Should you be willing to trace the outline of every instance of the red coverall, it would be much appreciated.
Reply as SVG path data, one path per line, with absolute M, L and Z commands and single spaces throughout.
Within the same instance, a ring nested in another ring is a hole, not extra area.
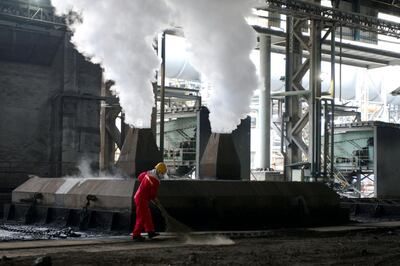
M 144 172 L 139 175 L 138 179 L 140 183 L 139 187 L 134 197 L 136 208 L 136 221 L 135 226 L 133 232 L 133 236 L 140 236 L 143 229 L 144 228 L 146 232 L 155 232 L 154 227 L 150 210 L 149 205 L 150 200 L 154 200 L 157 196 L 158 189 L 160 182 L 158 178 L 152 175 L 148 172 Z

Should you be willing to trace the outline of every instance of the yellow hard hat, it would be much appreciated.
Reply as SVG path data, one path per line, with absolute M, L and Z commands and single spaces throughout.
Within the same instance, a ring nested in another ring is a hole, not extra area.
M 163 175 L 166 174 L 167 170 L 167 167 L 165 163 L 161 162 L 159 163 L 155 166 L 155 168 L 158 173 Z

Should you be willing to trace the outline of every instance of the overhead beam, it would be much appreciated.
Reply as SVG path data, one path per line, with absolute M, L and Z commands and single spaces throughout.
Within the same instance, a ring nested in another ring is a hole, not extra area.
M 349 43 L 345 43 L 337 41 L 335 41 L 335 46 L 337 47 L 341 47 L 345 49 L 353 50 L 367 53 L 379 55 L 400 59 L 400 53 L 382 50 L 375 48 L 368 47 Z M 270 34 L 268 35 L 279 37 L 283 39 L 283 43 L 286 36 L 287 35 L 283 31 L 266 28 L 255 25 L 253 27 L 256 32 L 266 34 Z M 321 43 L 324 45 L 332 46 L 331 45 L 332 40 L 326 40 Z
M 344 57 L 342 60 L 342 64 L 352 66 L 364 68 L 368 68 L 381 67 L 386 65 L 383 65 L 375 63 L 368 61 L 354 61 L 346 60 Z M 273 46 L 271 50 L 272 50 L 273 53 L 284 54 L 285 54 L 285 50 L 279 46 Z M 331 62 L 330 55 L 331 54 L 326 54 L 324 53 L 322 57 L 322 61 L 329 62 Z M 335 58 L 335 63 L 340 63 L 340 59 L 339 58 Z M 304 58 L 308 59 L 309 58 L 309 54 L 304 54 Z
M 390 65 L 395 65 L 400 64 L 400 53 L 388 51 L 367 47 L 346 43 L 341 43 L 336 41 L 334 45 L 338 49 L 342 48 L 343 49 L 367 53 L 370 54 L 388 57 L 387 60 L 383 59 L 352 54 L 349 51 L 344 53 L 342 51 L 342 63 L 346 65 L 369 68 L 372 64 L 376 64 L 379 66 L 372 66 L 374 67 L 378 67 Z M 271 36 L 275 36 L 285 38 L 285 33 L 281 31 L 254 26 L 254 28 L 257 32 L 261 32 L 265 34 L 270 34 Z M 274 43 L 272 48 L 272 52 L 276 53 L 285 54 L 284 46 L 286 42 L 282 41 L 284 42 Z M 323 46 L 331 47 L 333 41 L 329 40 L 322 41 Z M 329 49 L 323 49 L 322 51 L 323 55 L 330 55 L 331 53 Z M 355 60 L 360 62 L 351 62 L 345 59 Z M 323 57 L 322 60 L 331 62 L 330 60 Z M 340 51 L 336 51 L 336 56 L 340 55 Z M 339 64 L 339 59 L 335 61 Z M 306 52 L 305 56 L 308 56 Z
M 298 96 L 306 96 L 310 94 L 311 93 L 307 90 L 297 90 L 299 91 L 294 91 L 276 92 L 271 94 L 271 96 L 275 98 L 277 97 L 281 97 Z
M 329 23 L 340 23 L 342 26 L 360 29 L 398 38 L 400 38 L 400 24 L 357 13 L 345 11 L 333 8 L 325 7 L 317 3 L 312 3 L 299 0 L 266 0 L 267 5 L 258 9 L 275 12 L 282 14 L 290 15 L 297 18 L 304 18 L 322 21 L 326 24 Z
M 400 14 L 400 6 L 398 1 L 397 0 L 397 5 L 395 0 L 364 0 L 361 2 L 361 6 L 368 7 L 373 9 L 378 10 L 381 12 L 393 15 L 397 15 Z M 341 0 L 352 3 L 354 1 L 352 0 Z
M 343 47 L 341 48 L 346 49 L 353 50 L 368 53 L 384 56 L 400 59 L 400 53 L 389 51 L 382 50 L 380 49 L 363 46 L 347 43 L 336 41 L 335 44 L 336 47 Z M 262 27 L 258 26 L 253 26 L 256 32 L 265 34 L 269 34 L 269 35 L 283 38 L 287 38 L 285 32 L 277 30 Z M 321 43 L 324 45 L 331 46 L 331 40 L 326 40 Z

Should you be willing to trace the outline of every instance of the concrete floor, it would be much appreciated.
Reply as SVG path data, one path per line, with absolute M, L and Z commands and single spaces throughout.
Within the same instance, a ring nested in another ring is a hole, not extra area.
M 97 238 L 54 240 L 24 241 L 6 242 L 0 243 L 0 265 L 31 265 L 34 260 L 41 256 L 50 256 L 54 265 L 130 265 L 288 265 L 400 265 L 400 221 L 362 224 L 353 224 L 342 226 L 301 229 L 240 232 L 198 232 L 188 237 L 184 237 L 171 234 L 162 234 L 159 238 L 141 243 L 132 242 L 129 236 L 112 236 Z

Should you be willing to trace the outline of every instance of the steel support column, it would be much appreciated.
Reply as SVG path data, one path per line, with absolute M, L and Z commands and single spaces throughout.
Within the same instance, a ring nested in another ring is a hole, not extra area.
M 156 82 L 155 82 L 151 85 L 153 85 L 153 92 L 155 104 L 152 109 L 151 122 L 151 127 L 153 134 L 156 139 L 157 135 L 157 103 L 158 87 Z
M 105 171 L 110 170 L 114 164 L 115 160 L 115 148 L 116 140 L 121 138 L 118 130 L 115 125 L 117 117 L 121 110 L 120 106 L 108 106 L 104 101 L 101 106 L 100 115 L 100 143 L 101 141 L 100 150 L 100 170 Z M 106 97 L 113 97 L 110 89 L 114 82 L 103 82 L 101 92 L 101 96 Z M 121 148 L 123 144 L 119 143 L 119 148 Z
M 50 165 L 49 174 L 50 176 L 57 177 L 62 176 L 62 153 L 63 131 L 64 109 L 64 101 L 63 97 L 57 97 L 52 100 L 51 124 L 50 127 L 52 134 L 51 144 L 51 148 L 49 160 Z M 60 47 L 61 51 L 61 63 L 59 64 L 60 80 L 61 85 L 58 93 L 60 94 L 64 93 L 65 87 L 66 74 L 65 63 L 67 55 L 67 51 L 70 40 L 70 33 L 65 33 Z
M 162 35 L 161 59 L 162 60 L 161 67 L 161 72 L 160 79 L 161 77 L 160 96 L 160 133 L 159 146 L 164 158 L 164 129 L 165 119 L 164 121 L 165 115 L 165 84 L 166 64 L 165 60 L 166 58 L 165 54 L 166 50 L 165 45 L 166 41 L 165 40 L 165 31 Z
M 286 47 L 286 91 L 287 95 L 285 98 L 285 126 L 284 130 L 287 138 L 285 157 L 285 175 L 290 181 L 292 174 L 292 168 L 298 168 L 302 165 L 310 165 L 311 176 L 316 180 L 320 177 L 321 171 L 321 83 L 320 75 L 321 71 L 321 45 L 323 39 L 321 35 L 322 23 L 319 19 L 310 19 L 310 27 L 311 33 L 308 42 L 302 33 L 302 28 L 305 24 L 306 20 L 287 16 Z M 310 71 L 309 88 L 304 88 L 302 84 L 302 79 L 309 69 Z M 307 50 L 310 54 L 310 58 L 302 62 L 302 51 Z M 329 35 L 329 31 L 325 34 L 324 38 Z M 299 93 L 304 91 L 309 93 Z
M 311 20 L 311 36 L 310 40 L 311 44 L 310 65 L 310 84 L 311 96 L 309 100 L 309 108 L 311 116 L 310 124 L 309 153 L 309 160 L 311 164 L 311 175 L 316 179 L 320 176 L 321 170 L 321 100 L 320 102 L 321 94 L 321 77 L 320 79 L 321 70 L 321 21 L 315 20 Z
M 264 86 L 263 87 L 260 92 L 259 101 L 259 110 L 260 132 L 261 147 L 260 154 L 260 167 L 265 169 L 270 168 L 271 140 L 271 37 L 267 35 L 261 34 L 260 37 L 260 70 Z
M 285 111 L 282 129 L 285 135 L 281 142 L 285 142 L 285 147 L 286 147 L 284 156 L 285 158 L 285 178 L 290 181 L 292 177 L 292 165 L 296 164 L 302 161 L 302 157 L 301 148 L 296 143 L 295 139 L 300 140 L 302 139 L 302 131 L 301 129 L 295 132 L 294 130 L 301 118 L 302 114 L 300 99 L 301 99 L 299 95 L 285 96 Z M 302 74 L 295 74 L 302 72 L 302 51 L 301 44 L 294 34 L 295 30 L 297 35 L 302 35 L 300 26 L 302 22 L 287 15 L 286 28 L 286 67 L 285 71 L 286 75 L 285 84 L 285 90 L 287 93 L 295 91 L 298 91 L 301 86 L 297 86 L 300 82 L 302 78 Z
M 331 98 L 332 98 L 330 114 L 330 156 L 329 154 L 330 170 L 329 177 L 332 182 L 334 179 L 334 134 L 335 128 L 334 130 L 335 108 L 336 85 L 336 67 L 335 69 L 336 63 L 335 65 L 336 59 L 336 47 L 335 43 L 336 35 L 336 25 L 334 24 L 332 25 L 331 34 L 331 89 Z

